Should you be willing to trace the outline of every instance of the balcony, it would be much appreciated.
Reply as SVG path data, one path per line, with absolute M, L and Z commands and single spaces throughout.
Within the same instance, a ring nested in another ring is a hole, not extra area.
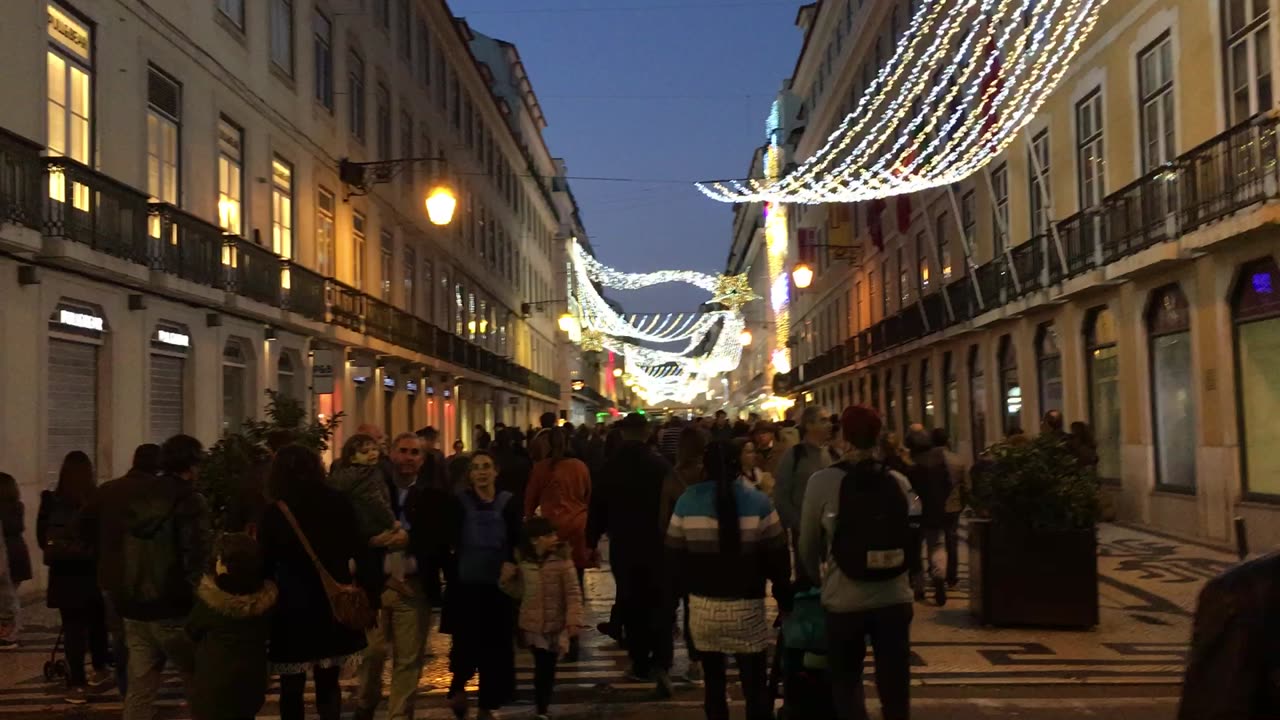
M 39 230 L 42 225 L 41 211 L 42 195 L 41 177 L 43 162 L 40 156 L 41 146 L 0 128 L 0 222 L 8 222 Z
M 413 315 L 280 256 L 244 238 L 224 233 L 220 228 L 170 204 L 150 202 L 146 194 L 68 158 L 39 156 L 44 147 L 0 128 L 0 223 L 13 223 L 42 231 L 46 238 L 64 239 L 144 268 L 289 311 L 312 321 L 330 323 L 476 372 L 483 373 L 553 398 L 559 396 L 558 384 Z
M 1030 239 L 943 287 L 950 307 L 940 307 L 940 293 L 933 293 L 872 325 L 838 347 L 806 362 L 778 378 L 778 387 L 796 388 L 920 338 L 955 327 L 1036 291 L 1052 289 L 1066 280 L 1181 237 L 1225 217 L 1280 196 L 1280 149 L 1276 140 L 1279 118 L 1260 116 L 1218 136 L 1105 198 L 1099 207 L 1089 209 L 1055 223 L 1056 237 L 1053 231 Z
M 150 217 L 148 225 L 151 231 L 149 238 L 149 264 L 152 269 L 195 283 L 218 289 L 224 289 L 228 277 L 222 266 L 223 233 L 221 229 L 166 203 L 150 203 L 149 208 Z

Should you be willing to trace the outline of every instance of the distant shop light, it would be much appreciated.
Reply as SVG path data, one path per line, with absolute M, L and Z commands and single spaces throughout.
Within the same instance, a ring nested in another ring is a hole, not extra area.
M 59 323 L 65 325 L 81 329 L 100 332 L 104 331 L 105 327 L 103 318 L 89 314 L 65 309 L 59 310 Z
M 169 345 L 186 348 L 190 348 L 190 339 L 188 335 L 180 332 L 162 329 L 157 330 L 156 340 L 162 343 Z

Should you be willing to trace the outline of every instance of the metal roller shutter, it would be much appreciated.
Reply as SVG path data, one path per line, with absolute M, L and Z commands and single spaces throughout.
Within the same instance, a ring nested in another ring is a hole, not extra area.
M 152 441 L 161 443 L 168 438 L 183 432 L 183 421 L 184 413 L 183 396 L 184 358 L 166 355 L 155 354 L 151 355 L 150 389 L 150 428 Z
M 98 347 L 92 344 L 49 338 L 47 405 L 48 417 L 45 466 L 51 481 L 55 480 L 65 455 L 69 452 L 77 450 L 85 452 L 96 462 Z

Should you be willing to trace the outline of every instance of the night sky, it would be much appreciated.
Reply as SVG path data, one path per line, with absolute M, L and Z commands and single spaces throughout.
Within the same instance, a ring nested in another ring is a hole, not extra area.
M 588 233 L 600 259 L 620 270 L 641 272 L 666 268 L 722 272 L 731 239 L 732 208 L 705 198 L 690 184 L 692 180 L 746 177 L 753 150 L 764 142 L 764 126 L 770 103 L 793 68 L 802 38 L 794 23 L 800 0 L 449 0 L 455 15 L 465 18 L 476 31 L 516 44 L 548 122 L 545 137 L 553 155 L 566 159 L 570 176 L 624 178 L 643 182 L 570 181 Z M 706 298 L 705 293 L 677 285 L 647 291 L 610 294 L 631 312 L 690 311 Z

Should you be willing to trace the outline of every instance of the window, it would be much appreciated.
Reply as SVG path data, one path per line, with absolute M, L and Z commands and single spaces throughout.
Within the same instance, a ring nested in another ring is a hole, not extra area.
M 993 258 L 998 258 L 1005 254 L 1009 241 L 1009 196 L 1008 173 L 1007 165 L 1002 164 L 992 171 L 990 178 L 993 195 L 992 201 L 993 213 L 993 235 L 995 239 L 995 244 L 993 248 Z
M 1280 411 L 1280 373 L 1275 371 L 1280 358 L 1280 269 L 1273 259 L 1267 258 L 1244 265 L 1237 279 L 1232 307 L 1235 330 L 1238 416 L 1241 462 L 1246 492 L 1253 496 L 1280 496 L 1280 425 L 1274 421 Z
M 920 379 L 921 395 L 921 411 L 920 420 L 927 430 L 931 430 L 936 427 L 935 422 L 935 405 L 932 374 L 929 360 L 925 358 L 921 363 Z
M 961 224 L 963 229 L 966 252 L 972 250 L 976 237 L 976 222 L 977 212 L 975 191 L 970 190 L 961 197 Z
M 971 417 L 972 448 L 975 459 L 982 454 L 986 447 L 986 405 L 987 399 L 985 385 L 984 368 L 980 346 L 974 344 L 969 351 L 969 386 Z
M 916 236 L 916 252 L 918 267 L 918 280 L 921 296 L 930 290 L 930 269 L 926 250 L 924 232 L 919 232 Z
M 381 235 L 380 275 L 381 289 L 381 299 L 390 303 L 392 292 L 392 271 L 394 247 L 394 235 L 388 230 L 382 230 Z
M 411 15 L 410 0 L 396 0 L 399 30 L 398 45 L 400 56 L 407 61 L 412 60 L 412 49 L 411 34 L 413 30 Z
M 272 251 L 288 260 L 294 257 L 293 235 L 292 178 L 292 165 L 276 155 L 272 163 Z
M 907 261 L 904 248 L 900 244 L 897 250 L 898 284 L 898 296 L 900 300 L 900 310 L 906 307 L 909 301 L 910 292 L 909 283 L 909 264 Z
M 1018 378 L 1017 357 L 1011 336 L 1006 335 L 1001 338 L 999 349 L 999 377 L 1004 417 L 1004 431 L 1006 435 L 1012 434 L 1014 430 L 1021 430 L 1022 391 Z
M 416 252 L 410 244 L 407 237 L 404 249 L 404 264 L 402 269 L 403 275 L 404 305 L 407 311 L 413 315 L 417 315 L 418 310 L 414 279 L 417 268 Z
M 951 245 L 949 239 L 950 215 L 944 212 L 936 219 L 937 253 L 942 282 L 946 283 L 952 279 L 953 271 L 953 263 Z
M 243 130 L 225 117 L 220 117 L 218 123 L 218 202 L 219 226 L 225 231 L 243 236 L 242 213 L 243 181 Z
M 315 93 L 315 100 L 332 113 L 334 107 L 334 77 L 332 41 L 332 24 L 329 18 L 317 9 L 313 14 Z
M 277 367 L 277 391 L 284 396 L 292 398 L 300 398 L 295 386 L 296 372 L 296 364 L 291 351 L 283 351 L 280 355 Z
M 1167 489 L 1194 492 L 1196 484 L 1196 411 L 1193 384 L 1190 314 L 1187 299 L 1176 284 L 1153 291 L 1147 309 L 1147 321 L 1151 368 L 1152 413 L 1157 486 Z
M 879 412 L 882 411 L 879 376 L 873 372 L 871 376 L 870 387 L 871 385 L 871 399 L 872 407 Z
M 1223 26 L 1225 34 L 1226 59 L 1224 64 L 1228 97 L 1228 120 L 1231 125 L 1239 124 L 1261 111 L 1271 108 L 1273 101 L 1269 29 L 1269 2 L 1265 0 L 1224 0 L 1220 3 L 1224 14 Z
M 319 187 L 317 197 L 316 258 L 316 268 L 319 274 L 326 277 L 332 277 L 334 269 L 335 213 L 335 194 L 323 187 Z
M 376 25 L 386 31 L 390 31 L 391 10 L 390 5 L 391 0 L 373 0 L 373 5 Z
M 1076 116 L 1078 188 L 1080 209 L 1083 210 L 1100 206 L 1105 195 L 1104 139 L 1101 90 L 1097 89 L 1076 105 Z
M 375 119 L 376 147 L 378 159 L 383 160 L 388 160 L 392 159 L 391 136 L 392 130 L 391 101 L 389 91 L 383 83 L 377 83 L 375 91 Z
M 1166 34 L 1139 54 L 1138 60 L 1140 125 L 1142 140 L 1142 165 L 1144 174 L 1173 160 L 1175 153 L 1174 74 L 1170 34 Z
M 1029 195 L 1031 214 L 1031 234 L 1033 238 L 1046 234 L 1050 220 L 1048 202 L 1051 193 L 1050 180 L 1051 175 L 1048 132 L 1046 129 L 1034 137 L 1031 144 L 1028 161 Z
M 423 294 L 424 303 L 422 317 L 426 318 L 429 322 L 436 322 L 435 312 L 435 287 L 433 281 L 433 263 L 428 259 L 424 258 L 422 265 L 422 275 L 421 280 L 424 296 Z
M 894 387 L 893 370 L 889 369 L 885 373 L 886 421 L 885 426 L 888 431 L 893 432 L 897 431 L 898 399 Z
M 952 352 L 945 352 L 943 356 L 943 369 L 944 391 L 942 399 L 944 404 L 943 413 L 944 426 L 947 432 L 951 446 L 954 450 L 960 420 L 959 415 L 960 409 L 958 384 Z
M 1118 332 L 1114 315 L 1106 306 L 1091 310 L 1086 325 L 1086 360 L 1089 394 L 1090 423 L 1098 445 L 1097 451 L 1099 459 L 1097 472 L 1100 478 L 1115 483 L 1119 482 L 1121 475 L 1120 440 L 1121 434 L 1120 419 L 1119 359 L 1117 345 Z
M 348 67 L 349 119 L 349 125 L 351 133 L 356 139 L 362 142 L 366 139 L 366 125 L 365 68 L 363 58 L 356 50 L 351 49 L 348 54 Z
M 177 205 L 179 201 L 179 145 L 181 89 L 176 82 L 152 66 L 148 71 L 147 150 L 147 191 L 156 200 Z
M 270 0 L 270 57 L 273 64 L 278 68 L 291 77 L 293 73 L 293 0 Z
M 425 19 L 418 17 L 417 22 L 417 72 L 420 82 L 425 85 L 430 85 L 432 81 L 432 51 L 430 29 Z
M 366 240 L 366 219 L 364 215 L 358 212 L 353 212 L 352 225 L 352 283 L 356 290 L 363 290 L 365 285 L 365 274 L 367 245 Z
M 889 316 L 889 289 L 888 284 L 889 272 L 887 259 L 881 260 L 880 287 L 880 292 L 881 320 Z M 873 279 L 872 277 L 874 287 L 874 276 Z
M 414 121 L 410 114 L 402 110 L 401 117 L 401 128 L 400 149 L 402 158 L 415 158 L 413 143 Z M 405 189 L 410 191 L 414 188 L 415 180 L 414 163 L 405 163 L 402 176 Z
M 217 7 L 221 14 L 233 24 L 234 26 L 243 30 L 244 26 L 244 0 L 217 0 Z
M 914 402 L 915 397 L 913 390 L 911 370 L 910 365 L 903 365 L 901 371 L 903 427 L 905 428 L 912 424 L 915 407 Z
M 1042 323 L 1037 330 L 1036 342 L 1037 377 L 1038 381 L 1040 411 L 1041 415 L 1053 410 L 1062 411 L 1064 398 L 1063 391 L 1061 350 L 1057 331 L 1052 323 Z
M 74 17 L 53 2 L 48 7 L 48 29 L 50 45 L 47 55 L 48 106 L 48 154 L 55 156 L 64 156 L 85 165 L 91 164 L 92 111 L 92 28 Z M 59 202 L 67 202 L 67 185 L 64 174 L 51 171 L 49 181 L 50 198 Z M 81 210 L 89 209 L 89 192 L 87 186 L 72 182 L 72 205 Z

